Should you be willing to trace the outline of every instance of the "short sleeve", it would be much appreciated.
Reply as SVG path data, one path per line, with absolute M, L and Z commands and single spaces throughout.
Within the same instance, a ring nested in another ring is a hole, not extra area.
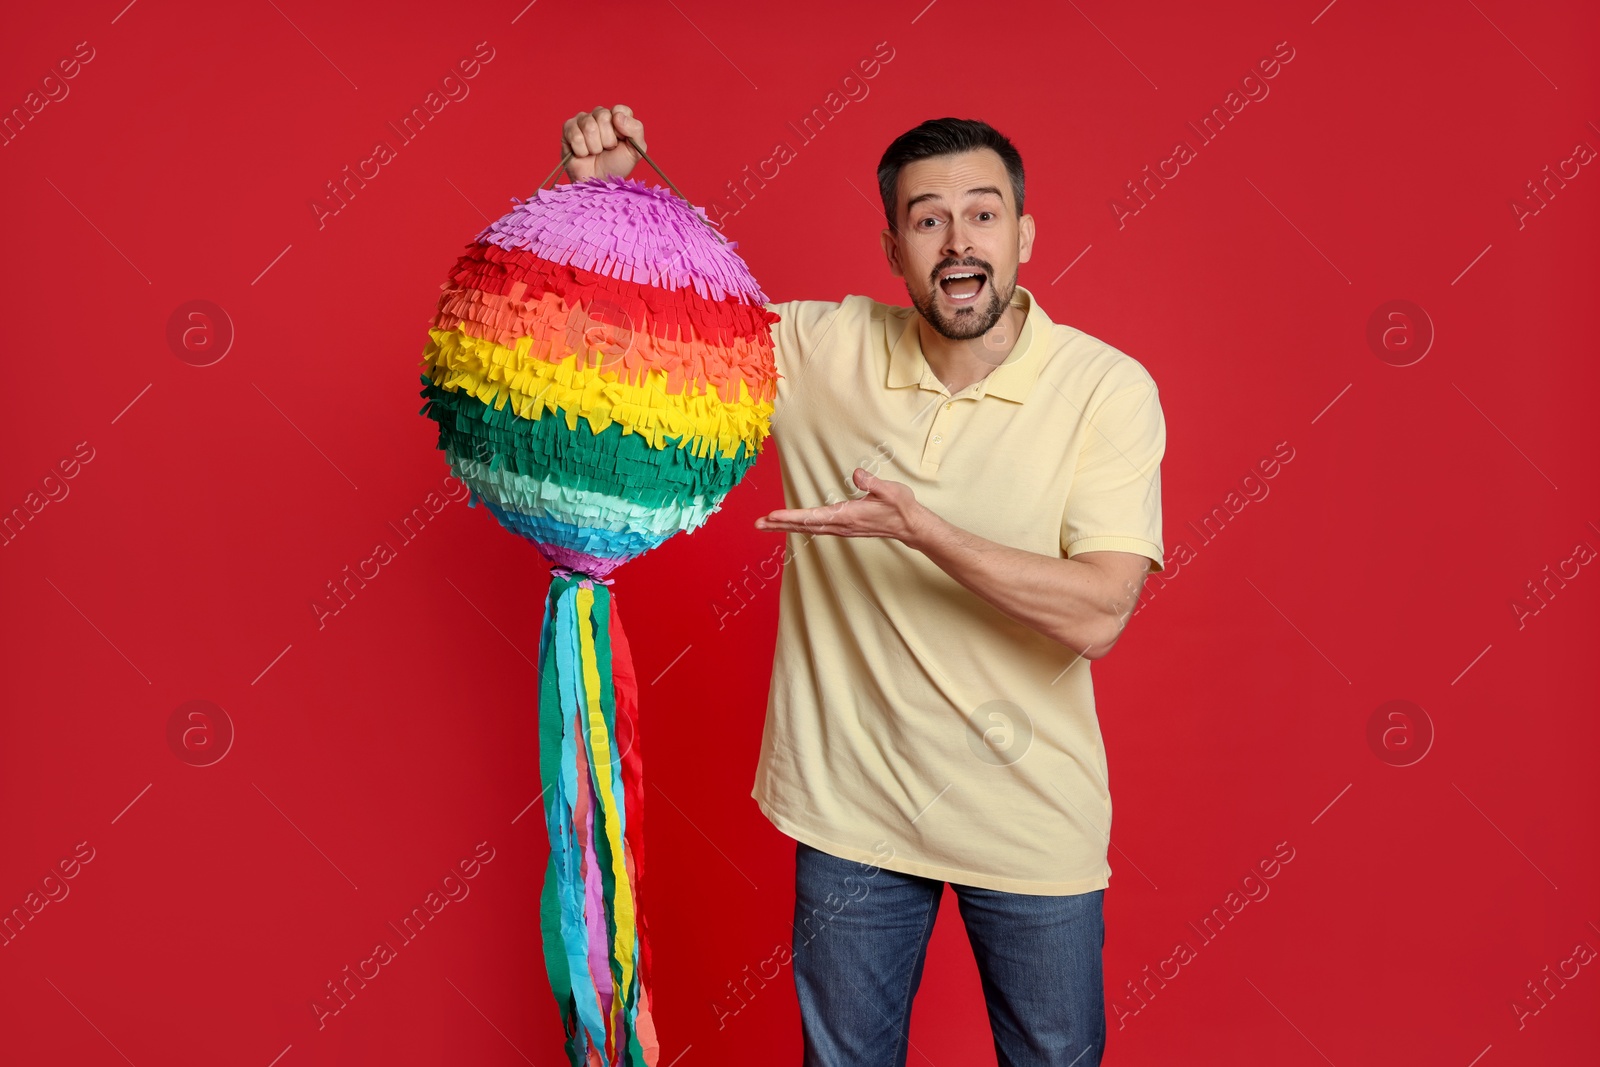
M 771 323 L 770 329 L 774 352 L 774 361 L 779 375 L 786 375 L 786 367 L 797 344 L 795 328 L 794 301 L 767 303 L 764 309 L 779 316 L 778 321 Z
M 839 301 L 794 300 L 765 304 L 765 309 L 779 316 L 778 321 L 770 324 L 775 366 L 779 376 L 774 403 L 773 421 L 776 425 L 782 409 L 796 402 L 801 402 L 805 392 L 801 389 L 807 369 L 816 363 L 823 347 L 833 335 L 832 331 L 844 305 Z M 847 327 L 837 337 L 849 338 L 850 334 Z
M 1078 457 L 1061 528 L 1061 548 L 1069 558 L 1090 551 L 1122 551 L 1145 555 L 1153 561 L 1151 573 L 1164 571 L 1159 467 L 1165 451 L 1165 425 L 1156 384 L 1147 377 L 1143 383 L 1119 389 L 1094 409 Z

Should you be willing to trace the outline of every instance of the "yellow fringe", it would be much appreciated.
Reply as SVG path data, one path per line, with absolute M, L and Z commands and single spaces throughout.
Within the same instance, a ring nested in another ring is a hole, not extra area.
M 721 456 L 733 455 L 742 442 L 753 454 L 769 432 L 773 403 L 755 400 L 743 381 L 738 381 L 739 400 L 725 402 L 712 382 L 703 393 L 668 392 L 669 376 L 658 370 L 647 371 L 643 386 L 622 382 L 618 374 L 599 365 L 608 357 L 597 351 L 585 357 L 574 353 L 556 363 L 530 357 L 532 337 L 519 338 L 515 349 L 453 330 L 432 328 L 422 364 L 431 381 L 447 391 L 464 391 L 501 411 L 509 401 L 518 417 L 537 420 L 547 412 L 563 414 L 569 430 L 576 430 L 578 418 L 584 418 L 597 435 L 616 421 L 627 432 L 641 433 L 655 449 L 667 446 L 666 437 L 680 437 L 678 448 L 693 444 L 695 456 L 705 456 L 713 445 Z

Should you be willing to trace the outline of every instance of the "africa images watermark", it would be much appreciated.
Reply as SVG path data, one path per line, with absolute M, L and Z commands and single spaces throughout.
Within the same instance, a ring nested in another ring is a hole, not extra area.
M 401 919 L 399 928 L 391 921 L 387 925 L 395 933 L 399 948 L 409 944 L 439 916 L 450 903 L 463 901 L 471 891 L 467 882 L 479 875 L 483 867 L 495 858 L 496 852 L 486 840 L 476 845 L 472 856 L 459 860 L 456 869 L 440 878 L 439 889 L 430 889 L 420 903 Z M 386 939 L 376 942 L 370 956 L 360 961 L 353 970 L 349 964 L 344 965 L 341 978 L 325 982 L 327 994 L 319 994 L 308 1002 L 317 1020 L 317 1030 L 325 1030 L 327 1020 L 347 1009 L 355 996 L 382 973 L 382 969 L 398 958 L 397 946 Z
M 1295 450 L 1286 440 L 1275 444 L 1272 454 L 1259 460 L 1253 469 L 1239 480 L 1239 490 L 1230 490 L 1220 503 L 1201 519 L 1198 527 L 1192 521 L 1187 524 L 1195 534 L 1201 547 L 1213 542 L 1230 523 L 1234 522 L 1250 503 L 1264 501 L 1270 493 L 1269 481 L 1297 456 Z M 1198 557 L 1197 549 L 1184 540 L 1178 540 L 1165 560 L 1163 572 L 1150 574 L 1133 615 L 1142 612 L 1153 596 L 1179 575 L 1181 569 Z
M 752 603 L 767 584 L 780 576 L 783 568 L 797 555 L 799 549 L 807 545 L 818 535 L 809 534 L 792 541 L 786 536 L 783 542 L 753 564 L 746 564 L 737 585 L 732 578 L 725 583 L 733 604 L 725 603 L 720 597 L 710 602 L 719 631 L 725 628 L 729 619 L 736 616 Z M 894 459 L 894 447 L 886 440 L 877 442 L 872 453 L 861 458 L 856 466 L 876 476 L 883 464 Z M 844 496 L 831 489 L 825 495 L 822 506 L 836 509 L 851 499 L 859 499 L 868 494 L 853 485 L 853 468 L 845 480 L 850 495 Z
M 742 968 L 743 977 L 737 986 L 732 979 L 726 983 L 729 999 L 726 1003 L 719 999 L 711 1001 L 711 1008 L 717 1020 L 719 1030 L 725 1028 L 728 1020 L 741 1012 L 768 983 L 776 979 L 784 967 L 792 963 L 795 950 L 811 941 L 819 934 L 829 929 L 828 923 L 849 904 L 865 899 L 870 892 L 869 882 L 883 869 L 878 863 L 857 862 L 863 875 L 846 877 L 844 896 L 830 891 L 823 902 L 825 907 L 816 907 L 794 927 L 792 944 L 778 942 L 767 956 L 752 968 L 749 963 Z M 873 851 L 878 860 L 892 859 L 896 851 L 885 839 L 874 842 Z
M 822 102 L 801 119 L 798 127 L 792 120 L 786 124 L 794 133 L 800 149 L 814 142 L 830 124 L 836 120 L 849 104 L 863 102 L 870 93 L 869 81 L 881 73 L 881 69 L 895 58 L 895 50 L 886 40 L 876 44 L 871 56 L 857 61 L 852 71 L 840 78 L 839 89 L 829 91 Z M 776 179 L 783 168 L 798 158 L 798 150 L 786 138 L 775 142 L 768 156 L 752 167 L 746 163 L 739 178 L 727 181 L 727 196 L 707 205 L 708 218 L 717 226 L 740 213 L 767 183 Z
M 451 103 L 464 101 L 470 93 L 469 81 L 497 56 L 494 48 L 485 40 L 476 45 L 473 54 L 458 61 L 453 70 L 442 77 L 437 90 L 430 90 L 419 105 L 413 107 L 399 121 L 386 123 L 401 148 L 410 143 Z M 326 227 L 327 219 L 342 212 L 366 184 L 379 176 L 382 167 L 399 157 L 396 148 L 388 139 L 380 139 L 374 144 L 369 156 L 359 161 L 355 166 L 345 165 L 338 178 L 326 182 L 327 197 L 321 195 L 307 202 L 320 231 Z
M 1270 93 L 1268 82 L 1296 57 L 1296 52 L 1286 40 L 1277 43 L 1271 55 L 1260 59 L 1253 68 L 1239 79 L 1239 88 L 1228 92 L 1221 102 L 1200 119 L 1198 127 L 1192 120 L 1187 124 L 1200 148 L 1214 142 L 1230 122 L 1235 121 L 1250 103 L 1264 101 Z M 1108 200 L 1108 206 L 1119 231 L 1126 227 L 1126 220 L 1142 212 L 1160 189 L 1180 175 L 1183 168 L 1199 157 L 1198 149 L 1185 137 L 1174 144 L 1169 155 L 1152 166 L 1144 165 L 1141 177 L 1126 182 L 1127 196 L 1121 194 Z
M 1508 602 L 1519 631 L 1525 628 L 1529 619 L 1538 615 L 1547 608 L 1561 590 L 1580 575 L 1581 569 L 1596 558 L 1596 549 L 1586 540 L 1580 539 L 1574 544 L 1570 554 L 1553 565 L 1549 563 L 1545 564 L 1537 581 L 1530 579 L 1525 582 L 1525 593 Z
M 1210 944 L 1253 902 L 1265 901 L 1270 891 L 1267 881 L 1274 879 L 1297 854 L 1287 841 L 1277 843 L 1271 856 L 1258 861 L 1256 868 L 1241 878 L 1239 890 L 1230 890 L 1219 904 L 1200 920 L 1199 926 L 1189 922 L 1200 947 Z M 1186 939 L 1180 939 L 1174 945 L 1170 955 L 1154 965 L 1146 964 L 1137 985 L 1134 980 L 1126 981 L 1127 994 L 1109 1003 L 1116 1016 L 1119 1030 L 1125 1028 L 1128 1020 L 1149 1007 L 1157 992 L 1182 973 L 1182 968 L 1198 958 L 1198 950 Z
M 26 527 L 35 520 L 48 504 L 64 502 L 70 492 L 69 482 L 79 474 L 84 466 L 95 458 L 96 452 L 86 439 L 76 445 L 72 454 L 57 461 L 56 470 L 41 476 L 38 490 L 29 489 L 21 504 L 12 508 L 9 513 L 0 514 L 0 547 L 8 547 Z
M 317 621 L 319 631 L 326 628 L 327 621 L 349 607 L 359 591 L 382 573 L 382 568 L 398 558 L 398 550 L 387 540 L 379 540 L 369 556 L 358 561 L 353 572 L 349 564 L 344 565 L 339 579 L 326 581 L 327 597 L 309 600 L 310 609 Z M 423 499 L 397 526 L 391 521 L 388 526 L 395 531 L 401 548 L 417 540 L 424 528 L 451 503 L 468 499 L 470 492 L 469 486 L 448 474 L 443 480 L 442 496 L 440 490 L 430 490 Z
M 70 893 L 70 887 L 67 883 L 81 872 L 82 866 L 92 861 L 96 855 L 95 850 L 86 839 L 75 844 L 73 854 L 58 861 L 57 867 L 41 878 L 38 889 L 30 889 L 19 905 L 0 917 L 0 947 L 7 947 L 36 922 L 49 903 L 62 903 Z
M 1557 162 L 1554 167 L 1545 164 L 1540 176 L 1525 183 L 1526 195 L 1520 194 L 1508 201 L 1510 209 L 1517 222 L 1517 230 L 1525 229 L 1528 220 L 1544 210 L 1567 183 L 1580 175 L 1581 169 L 1596 158 L 1596 149 L 1587 141 L 1580 140 L 1575 145 L 1570 156 Z
M 79 74 L 84 66 L 96 57 L 95 50 L 87 40 L 76 43 L 72 54 L 58 60 L 55 68 L 41 77 L 38 89 L 30 89 L 23 98 L 22 103 L 0 114 L 0 147 L 7 147 L 38 119 L 48 104 L 64 102 L 70 94 L 71 88 L 68 82 Z
M 1586 939 L 1576 942 L 1569 956 L 1558 961 L 1553 972 L 1550 964 L 1545 964 L 1537 983 L 1533 980 L 1526 981 L 1527 994 L 1519 993 L 1510 1002 L 1510 1009 L 1517 1022 L 1519 1031 L 1525 1029 L 1529 1019 L 1539 1015 L 1568 983 L 1578 977 L 1584 967 L 1598 956 L 1595 949 Z

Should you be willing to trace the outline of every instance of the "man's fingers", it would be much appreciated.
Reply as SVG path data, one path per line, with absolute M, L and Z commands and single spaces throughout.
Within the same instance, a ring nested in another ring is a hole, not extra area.
M 580 121 L 582 117 L 581 115 L 568 121 L 564 128 L 564 132 L 567 143 L 576 158 L 587 156 L 588 152 L 586 140 L 582 132 Z
M 768 522 L 764 529 L 769 531 L 807 533 L 843 533 L 843 528 L 836 530 L 823 523 L 782 523 Z
M 562 132 L 564 150 L 570 150 L 575 157 L 587 156 L 587 145 L 578 123 L 578 117 L 565 121 Z
M 602 106 L 596 108 L 592 114 L 601 142 L 601 149 L 615 148 L 617 140 L 614 128 L 611 109 Z
M 770 521 L 779 522 L 810 524 L 824 523 L 830 521 L 835 509 L 831 508 L 816 508 L 812 509 L 789 510 L 776 512 L 768 516 Z
M 830 517 L 818 516 L 802 516 L 797 518 L 782 520 L 770 520 L 768 521 L 797 532 L 820 530 L 824 528 L 844 530 L 849 528 L 849 524 L 835 520 Z
M 628 106 L 620 104 L 611 109 L 612 121 L 615 128 L 622 136 L 633 139 L 641 150 L 647 148 L 643 132 L 643 124 L 635 117 Z
M 600 150 L 598 133 L 592 116 L 580 115 L 569 121 L 568 125 L 567 140 L 575 156 L 580 158 L 595 154 Z
M 643 125 L 626 105 L 619 104 L 611 108 L 601 106 L 588 113 L 580 113 L 565 122 L 562 128 L 562 152 L 576 158 L 588 159 L 608 153 L 631 138 L 640 152 L 645 149 Z

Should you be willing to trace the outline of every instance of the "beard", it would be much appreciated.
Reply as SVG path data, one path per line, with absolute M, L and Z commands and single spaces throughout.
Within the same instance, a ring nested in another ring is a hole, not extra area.
M 1019 274 L 1015 269 L 1003 292 L 996 284 L 996 278 L 985 264 L 970 264 L 977 269 L 982 269 L 986 276 L 987 301 L 960 309 L 948 316 L 938 303 L 940 292 L 935 271 L 935 280 L 925 296 L 919 299 L 907 283 L 907 291 L 914 307 L 937 333 L 951 340 L 971 340 L 982 337 L 994 327 L 1006 310 L 1014 294 Z M 945 263 L 939 269 L 957 264 Z

